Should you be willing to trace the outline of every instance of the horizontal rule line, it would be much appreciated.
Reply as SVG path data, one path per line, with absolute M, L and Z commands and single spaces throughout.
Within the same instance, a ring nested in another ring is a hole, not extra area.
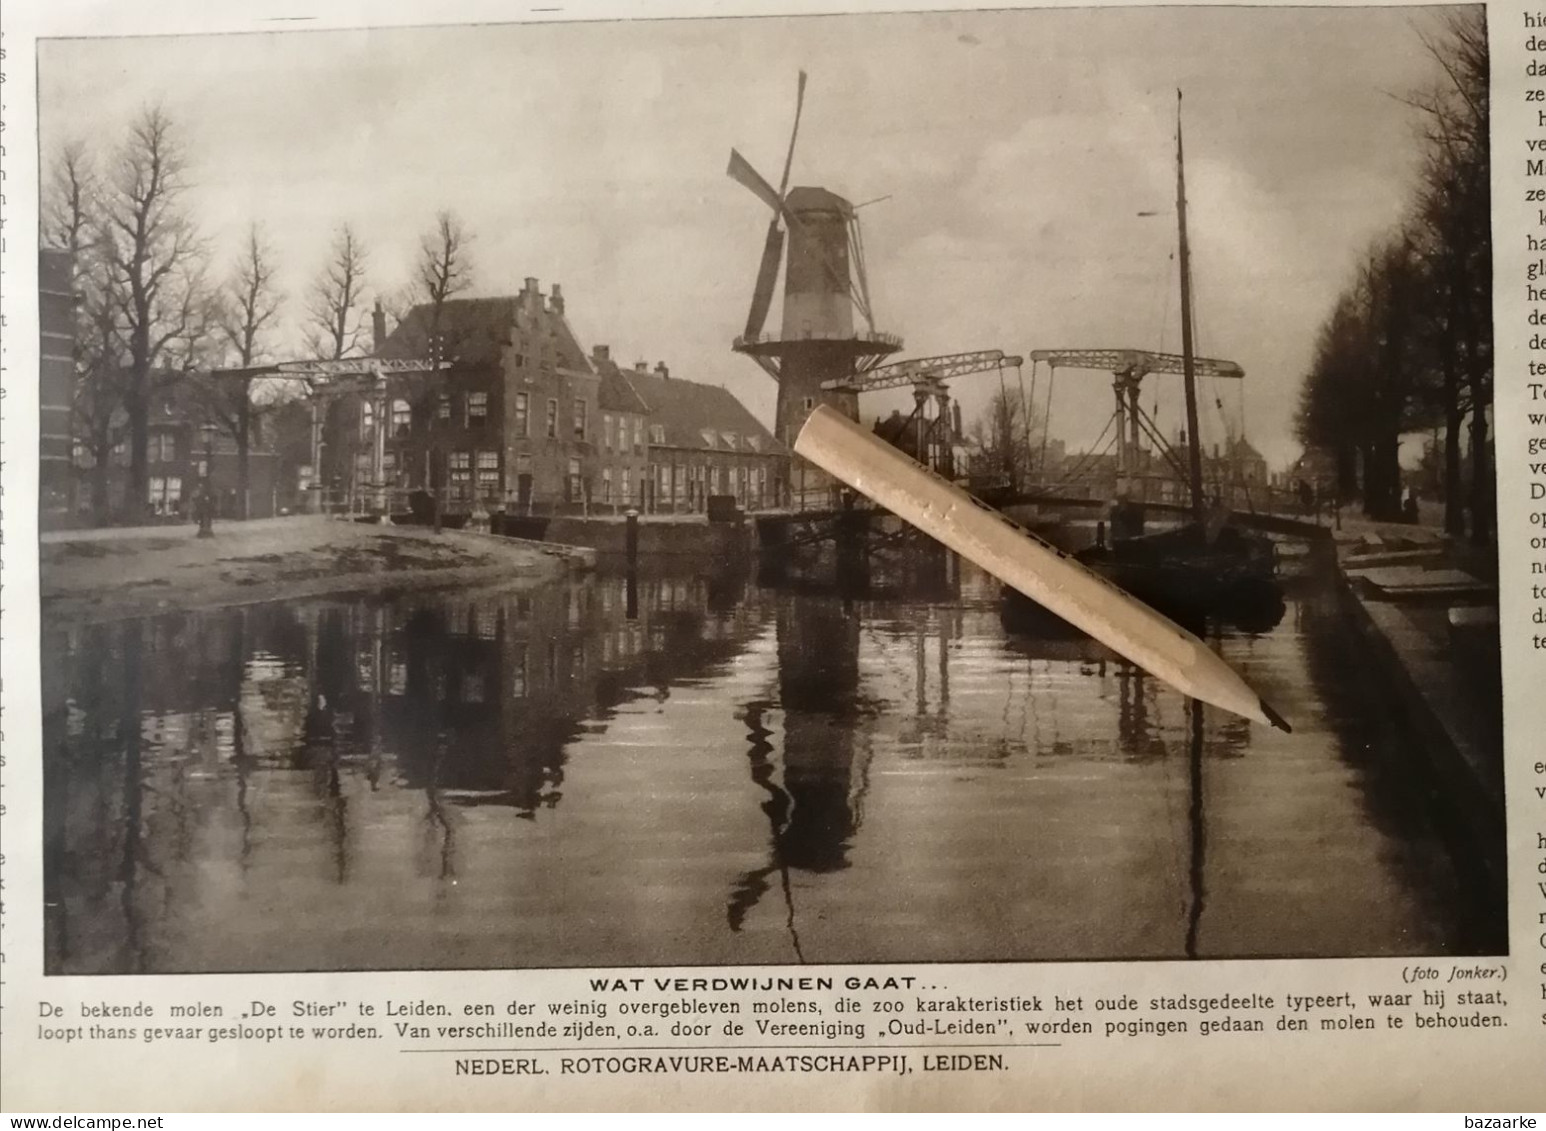
M 742 1051 L 771 1051 L 808 1049 L 837 1050 L 856 1050 L 866 1052 L 882 1052 L 894 1049 L 939 1049 L 972 1048 L 1002 1049 L 1062 1047 L 1060 1043 L 982 1043 L 873 1045 L 793 1044 L 750 1046 L 627 1046 L 602 1049 L 582 1047 L 480 1048 L 400 1048 L 399 1053 L 455 1053 L 478 1054 L 501 1053 L 578 1053 L 598 1054 L 625 1052 L 664 1052 L 708 1051 L 726 1053 Z

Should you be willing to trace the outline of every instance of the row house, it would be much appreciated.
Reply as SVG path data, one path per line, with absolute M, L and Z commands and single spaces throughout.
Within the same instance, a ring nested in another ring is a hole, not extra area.
M 450 300 L 439 307 L 415 306 L 389 335 L 377 311 L 377 357 L 400 360 L 449 358 L 448 368 L 392 377 L 383 398 L 334 398 L 324 430 L 321 477 L 324 484 L 354 500 L 383 488 L 394 511 L 410 507 L 427 492 L 439 492 L 446 513 L 617 513 L 633 507 L 648 512 L 704 512 L 711 496 L 728 496 L 748 510 L 771 505 L 780 497 L 788 455 L 769 433 L 726 389 L 675 378 L 664 364 L 620 369 L 604 344 L 586 356 L 566 319 L 563 293 L 556 283 L 545 296 L 533 277 L 516 296 Z
M 776 505 L 783 495 L 788 453 L 738 399 L 723 387 L 676 378 L 663 362 L 650 369 L 645 361 L 625 369 L 614 364 L 606 346 L 598 346 L 591 359 L 610 403 L 631 422 L 633 443 L 604 454 L 604 463 L 614 467 L 613 489 L 622 488 L 621 499 L 650 513 L 692 513 L 706 511 L 710 497 L 731 497 L 742 509 L 755 510 Z M 637 443 L 637 430 L 642 423 L 644 444 Z M 609 489 L 605 478 L 602 483 L 603 498 Z

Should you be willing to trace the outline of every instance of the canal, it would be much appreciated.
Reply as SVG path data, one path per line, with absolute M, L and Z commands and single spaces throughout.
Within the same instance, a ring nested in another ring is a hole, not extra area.
M 49 972 L 70 973 L 1469 954 L 1497 946 L 1496 934 L 1469 904 L 1455 846 L 1439 835 L 1388 712 L 1377 708 L 1333 592 L 1310 582 L 1290 592 L 1284 617 L 1266 633 L 1222 632 L 1217 646 L 1296 726 L 1288 735 L 1197 707 L 1086 642 L 1011 637 L 1000 624 L 996 584 L 969 569 L 945 598 L 857 601 L 764 588 L 737 576 L 642 579 L 592 576 L 535 588 L 296 601 L 45 631 L 45 943 Z

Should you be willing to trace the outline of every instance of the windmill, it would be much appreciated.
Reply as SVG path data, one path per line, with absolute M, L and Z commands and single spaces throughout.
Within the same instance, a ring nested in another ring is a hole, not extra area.
M 744 332 L 734 341 L 733 349 L 754 359 L 779 385 L 775 432 L 780 440 L 790 446 L 806 418 L 818 404 L 829 404 L 856 420 L 858 413 L 857 391 L 843 386 L 902 347 L 900 337 L 875 330 L 856 206 L 824 187 L 788 187 L 807 79 L 803 70 L 799 75 L 795 120 L 777 190 L 738 152 L 732 148 L 727 173 L 772 210 Z M 782 262 L 784 281 L 781 331 L 775 335 L 763 334 Z M 864 320 L 864 329 L 855 328 L 855 310 Z

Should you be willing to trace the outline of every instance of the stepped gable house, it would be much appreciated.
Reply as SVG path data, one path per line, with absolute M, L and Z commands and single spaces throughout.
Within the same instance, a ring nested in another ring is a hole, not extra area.
M 733 496 L 746 509 L 774 505 L 788 456 L 750 412 L 724 388 L 673 378 L 665 365 L 619 369 L 601 345 L 587 358 L 565 316 L 564 296 L 556 283 L 545 296 L 530 277 L 519 295 L 449 300 L 436 316 L 429 304 L 415 306 L 388 336 L 382 315 L 377 317 L 377 355 L 386 359 L 450 358 L 449 369 L 395 377 L 379 409 L 366 397 L 329 427 L 327 479 L 335 485 L 346 480 L 358 494 L 376 484 L 397 492 L 394 509 L 410 491 L 443 489 L 447 514 L 469 513 L 476 508 L 511 513 L 616 513 L 632 507 L 652 513 L 705 511 L 709 495 Z M 376 412 L 385 417 L 379 453 L 375 442 Z
M 527 278 L 520 295 L 447 301 L 441 308 L 438 327 L 432 327 L 433 311 L 429 305 L 415 306 L 377 349 L 384 359 L 430 357 L 433 344 L 454 363 L 449 370 L 395 379 L 389 403 L 383 474 L 388 486 L 410 490 L 444 487 L 447 511 L 467 512 L 475 500 L 489 510 L 559 510 L 582 507 L 597 473 L 597 378 L 564 315 L 564 299 L 557 283 L 544 297 L 535 278 Z M 374 423 L 362 420 L 362 432 Z
M 726 388 L 674 377 L 663 362 L 650 369 L 645 361 L 624 369 L 613 363 L 607 346 L 597 346 L 591 359 L 600 376 L 604 406 L 630 417 L 629 405 L 644 406 L 644 489 L 633 504 L 653 513 L 688 513 L 705 511 L 709 496 L 731 496 L 742 509 L 753 510 L 775 506 L 783 491 L 787 452 L 772 435 Z M 611 476 L 615 490 L 631 472 L 636 483 L 639 472 L 637 443 L 630 444 L 625 452 L 607 449 L 603 438 L 603 499 L 606 491 L 606 467 L 615 460 Z

